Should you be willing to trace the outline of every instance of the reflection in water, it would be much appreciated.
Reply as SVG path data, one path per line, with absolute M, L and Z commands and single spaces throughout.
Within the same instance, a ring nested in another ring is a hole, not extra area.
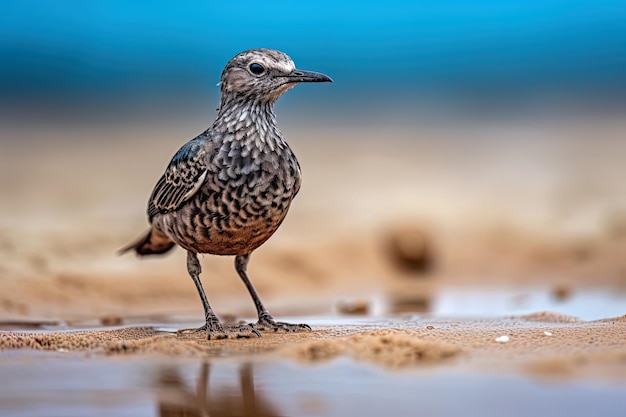
M 255 390 L 252 367 L 248 362 L 239 366 L 239 388 L 223 385 L 211 386 L 210 381 L 210 363 L 202 363 L 195 392 L 186 383 L 175 368 L 165 368 L 158 377 L 158 386 L 160 390 L 158 408 L 160 417 L 176 417 L 241 416 L 250 417 L 273 416 L 279 415 L 266 399 L 259 395 Z
M 429 313 L 432 309 L 432 300 L 430 294 L 417 294 L 413 295 L 409 294 L 404 296 L 397 295 L 390 300 L 390 312 L 393 314 L 418 313 Z
M 393 287 L 387 294 L 387 305 L 384 313 L 389 314 L 424 313 L 428 313 L 432 312 L 433 302 L 436 296 L 436 290 L 435 283 L 429 280 L 411 280 L 403 279 L 395 281 Z

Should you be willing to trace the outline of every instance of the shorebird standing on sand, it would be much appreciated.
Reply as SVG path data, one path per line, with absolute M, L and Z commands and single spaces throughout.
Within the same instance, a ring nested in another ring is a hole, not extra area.
M 196 286 L 204 307 L 206 324 L 197 331 L 206 331 L 209 339 L 260 336 L 259 331 L 290 331 L 311 330 L 308 325 L 276 322 L 263 305 L 247 274 L 247 266 L 251 253 L 272 236 L 286 216 L 291 202 L 299 190 L 301 182 L 301 173 L 298 161 L 279 131 L 273 109 L 274 102 L 288 89 L 302 82 L 332 82 L 331 78 L 323 74 L 297 69 L 289 56 L 279 51 L 268 49 L 255 49 L 242 52 L 231 59 L 224 69 L 221 78 L 221 99 L 216 120 L 205 132 L 187 143 L 176 153 L 155 187 L 149 200 L 147 212 L 151 228 L 146 235 L 121 250 L 122 254 L 132 248 L 140 255 L 162 254 L 168 251 L 176 244 L 187 250 L 187 269 Z M 235 267 L 254 301 L 258 315 L 258 323 L 246 325 L 223 325 L 211 309 L 200 280 L 201 268 L 197 254 L 235 255 Z

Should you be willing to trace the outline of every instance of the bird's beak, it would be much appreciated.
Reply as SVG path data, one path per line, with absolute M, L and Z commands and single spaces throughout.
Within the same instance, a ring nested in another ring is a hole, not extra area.
M 284 77 L 290 80 L 288 81 L 297 83 L 302 82 L 333 82 L 333 80 L 328 76 L 324 74 L 311 71 L 308 71 L 296 69 Z

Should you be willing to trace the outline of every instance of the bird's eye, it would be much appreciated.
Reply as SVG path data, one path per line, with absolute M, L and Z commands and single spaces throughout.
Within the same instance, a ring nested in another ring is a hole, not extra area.
M 264 73 L 265 72 L 265 68 L 261 65 L 257 63 L 253 63 L 251 64 L 250 64 L 249 68 L 252 73 L 256 75 L 260 75 Z

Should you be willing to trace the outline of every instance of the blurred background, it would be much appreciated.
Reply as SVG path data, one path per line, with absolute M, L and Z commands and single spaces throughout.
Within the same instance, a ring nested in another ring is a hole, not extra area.
M 216 113 L 219 75 L 227 60 L 242 50 L 264 46 L 287 52 L 299 67 L 330 74 L 335 84 L 297 86 L 280 99 L 276 108 L 281 129 L 303 164 L 304 186 L 280 231 L 256 253 L 251 264 L 252 280 L 278 314 L 408 312 L 458 313 L 490 303 L 475 295 L 506 288 L 506 307 L 541 308 L 545 290 L 555 301 L 600 290 L 623 296 L 626 285 L 626 83 L 626 4 L 621 1 L 499 1 L 333 2 L 252 2 L 60 1 L 4 1 L 0 18 L 0 249 L 0 313 L 4 317 L 92 317 L 99 314 L 135 314 L 200 311 L 200 304 L 185 270 L 183 252 L 158 259 L 118 258 L 115 251 L 148 228 L 144 214 L 149 193 L 176 149 L 211 125 Z M 229 259 L 206 257 L 204 279 L 218 310 L 237 315 L 255 314 Z
M 376 2 L 279 2 L 270 6 L 256 2 L 214 5 L 208 2 L 190 2 L 176 6 L 168 2 L 78 1 L 57 2 L 43 1 L 5 1 L 1 29 L 3 117 L 76 123 L 77 111 L 83 122 L 135 122 L 139 119 L 190 116 L 209 118 L 219 90 L 215 87 L 224 63 L 237 52 L 256 47 L 270 47 L 288 52 L 301 65 L 327 71 L 337 80 L 333 88 L 296 92 L 290 99 L 299 117 L 315 110 L 326 122 L 359 124 L 375 115 L 379 120 L 409 123 L 419 120 L 456 121 L 482 116 L 496 117 L 530 115 L 553 116 L 567 112 L 612 113 L 623 107 L 626 64 L 625 4 L 619 1 L 531 1 L 508 3 L 488 1 L 391 2 L 383 6 Z

